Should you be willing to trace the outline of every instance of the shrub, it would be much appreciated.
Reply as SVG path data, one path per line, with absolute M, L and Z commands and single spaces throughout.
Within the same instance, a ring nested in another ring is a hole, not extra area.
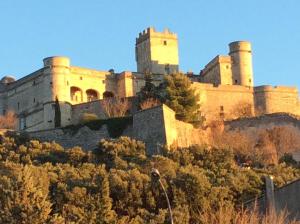
M 0 116 L 0 128 L 3 129 L 16 129 L 17 122 L 17 118 L 15 113 L 12 111 L 8 111 L 4 116 Z

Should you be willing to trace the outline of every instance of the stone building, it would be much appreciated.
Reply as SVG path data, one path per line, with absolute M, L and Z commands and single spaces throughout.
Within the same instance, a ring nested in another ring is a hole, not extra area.
M 163 81 L 163 76 L 172 73 L 179 72 L 178 42 L 177 35 L 167 30 L 158 33 L 154 28 L 149 28 L 141 33 L 136 40 L 136 50 L 137 72 L 126 72 L 116 73 L 112 71 L 102 71 L 72 66 L 69 58 L 57 56 L 44 59 L 42 68 L 18 80 L 6 75 L 0 82 L 0 111 L 3 115 L 8 111 L 14 111 L 18 117 L 18 129 L 22 130 L 31 131 L 51 129 L 59 126 L 63 127 L 78 122 L 78 118 L 84 111 L 99 114 L 99 100 L 108 97 L 117 96 L 122 97 L 134 97 L 145 84 L 145 74 L 153 74 L 153 84 L 157 85 Z M 199 93 L 202 113 L 208 120 L 219 119 L 231 119 L 239 116 L 246 108 L 250 114 L 284 112 L 300 115 L 299 97 L 297 87 L 263 86 L 253 87 L 253 77 L 251 43 L 244 41 L 238 41 L 229 44 L 229 55 L 216 57 L 206 65 L 199 75 L 192 75 L 188 74 L 193 82 L 193 86 Z

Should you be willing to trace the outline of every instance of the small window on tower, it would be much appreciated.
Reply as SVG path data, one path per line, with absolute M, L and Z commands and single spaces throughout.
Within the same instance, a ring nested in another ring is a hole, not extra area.
M 166 47 L 167 44 L 167 41 L 165 40 L 164 39 L 163 43 Z
M 80 76 L 80 80 L 83 80 L 82 76 L 81 78 Z
M 249 79 L 249 83 L 251 83 L 251 81 L 253 80 Z
M 239 81 L 235 80 L 235 84 L 239 83 L 237 82 Z

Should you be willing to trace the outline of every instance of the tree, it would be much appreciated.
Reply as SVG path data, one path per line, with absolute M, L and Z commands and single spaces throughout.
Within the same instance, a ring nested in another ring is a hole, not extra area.
M 55 104 L 55 114 L 54 118 L 55 124 L 55 128 L 60 127 L 61 125 L 61 114 L 60 105 L 58 99 L 58 97 L 56 97 Z
M 163 101 L 171 108 L 175 111 L 177 119 L 187 122 L 192 123 L 200 123 L 204 120 L 200 112 L 200 106 L 198 103 L 199 96 L 191 86 L 191 82 L 189 78 L 183 74 L 179 73 L 166 76 L 165 77 L 164 85 L 165 97 Z
M 124 117 L 130 108 L 131 107 L 131 103 L 126 98 L 114 97 L 111 97 L 104 99 L 101 101 L 101 105 L 103 109 L 105 114 L 108 118 L 119 117 Z
M 8 111 L 4 116 L 0 116 L 0 128 L 5 129 L 15 129 L 16 127 L 17 121 L 16 114 L 12 111 Z
M 141 103 L 140 104 L 140 108 L 143 110 L 151 108 L 162 104 L 161 103 L 158 99 L 153 98 L 149 98 L 145 100 Z

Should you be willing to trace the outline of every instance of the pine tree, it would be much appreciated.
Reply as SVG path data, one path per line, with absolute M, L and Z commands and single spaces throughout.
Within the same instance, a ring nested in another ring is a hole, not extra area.
M 200 112 L 200 106 L 198 103 L 199 96 L 191 86 L 191 82 L 188 77 L 180 73 L 176 73 L 178 74 L 174 74 L 166 76 L 164 85 L 165 91 L 165 97 L 164 102 L 171 108 L 176 112 L 176 119 L 191 123 L 197 124 L 201 123 L 202 119 Z

